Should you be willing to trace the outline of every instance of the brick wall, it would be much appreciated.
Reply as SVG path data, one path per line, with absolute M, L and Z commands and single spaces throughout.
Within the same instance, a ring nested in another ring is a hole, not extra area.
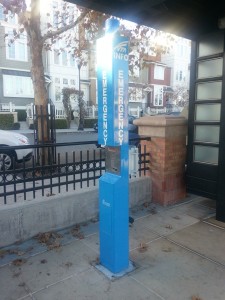
M 142 143 L 146 145 L 147 150 L 150 154 L 149 175 L 152 181 L 152 201 L 165 206 L 171 204 L 175 203 L 183 199 L 186 195 L 186 188 L 184 176 L 185 171 L 186 151 L 186 122 L 184 118 L 178 118 L 163 116 L 159 117 L 145 117 L 135 121 L 135 122 L 139 127 L 139 134 L 150 136 L 152 141 Z

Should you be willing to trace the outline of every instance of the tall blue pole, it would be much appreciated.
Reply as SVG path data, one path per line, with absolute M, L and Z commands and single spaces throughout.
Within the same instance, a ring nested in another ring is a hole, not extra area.
M 100 263 L 106 268 L 113 273 L 118 273 L 126 270 L 129 265 L 129 216 L 128 212 L 129 192 L 128 155 L 129 151 L 128 142 L 128 39 L 117 34 L 117 30 L 119 26 L 119 21 L 114 19 L 108 19 L 106 22 L 106 35 L 97 41 L 97 61 L 98 95 L 98 143 L 105 146 L 106 158 L 106 173 L 100 178 L 99 185 L 100 230 Z

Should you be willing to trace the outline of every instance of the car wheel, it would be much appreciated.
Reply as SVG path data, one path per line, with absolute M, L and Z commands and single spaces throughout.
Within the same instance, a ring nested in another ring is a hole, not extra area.
M 14 158 L 14 156 L 12 152 L 5 152 L 3 153 L 4 152 L 0 153 L 0 170 L 3 170 L 4 166 L 6 171 L 7 170 L 8 170 L 13 168 Z

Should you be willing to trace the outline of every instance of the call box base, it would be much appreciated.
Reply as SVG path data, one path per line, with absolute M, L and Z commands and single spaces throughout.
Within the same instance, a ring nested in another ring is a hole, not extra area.
M 113 273 L 103 266 L 104 265 L 99 264 L 95 266 L 95 268 L 105 275 L 105 276 L 111 280 L 115 279 L 120 278 L 130 273 L 136 269 L 136 268 L 133 262 L 131 261 L 129 261 L 129 263 L 128 268 L 118 273 Z
M 99 232 L 100 238 L 100 262 L 104 267 L 108 268 L 111 273 L 118 273 L 128 268 L 129 264 L 129 223 L 128 192 L 127 194 L 128 186 L 128 180 L 120 176 L 107 172 L 99 179 L 100 192 L 99 190 L 100 212 L 100 228 Z

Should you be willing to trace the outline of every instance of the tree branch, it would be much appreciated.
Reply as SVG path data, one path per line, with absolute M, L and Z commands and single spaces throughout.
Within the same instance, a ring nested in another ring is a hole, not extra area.
M 86 10 L 76 19 L 77 20 L 73 22 L 61 28 L 60 28 L 53 32 L 49 32 L 44 35 L 43 35 L 42 40 L 43 44 L 47 39 L 52 38 L 55 36 L 57 36 L 70 29 L 74 27 L 84 19 L 85 17 L 89 12 L 90 11 Z

